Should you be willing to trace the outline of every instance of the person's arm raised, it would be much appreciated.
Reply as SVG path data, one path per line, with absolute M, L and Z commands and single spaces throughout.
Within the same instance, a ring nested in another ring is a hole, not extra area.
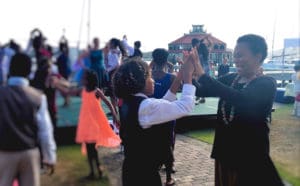
M 196 49 L 192 49 L 189 60 L 194 66 L 194 71 L 193 76 L 197 79 L 203 75 L 205 74 L 205 72 L 202 66 L 199 58 L 198 51 Z

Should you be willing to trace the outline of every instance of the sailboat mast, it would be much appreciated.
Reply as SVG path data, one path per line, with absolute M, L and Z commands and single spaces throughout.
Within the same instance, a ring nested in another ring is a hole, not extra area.
M 77 44 L 77 48 L 78 52 L 80 48 L 80 44 L 81 38 L 82 28 L 84 16 L 85 4 L 85 0 L 82 1 L 82 5 L 81 8 L 82 6 L 81 13 L 79 28 L 78 39 Z
M 273 32 L 272 45 L 271 56 L 271 60 L 273 60 L 273 57 L 274 53 L 273 55 L 274 49 L 274 44 L 275 36 L 276 30 L 275 32 L 276 28 L 276 25 L 277 15 L 276 13 L 273 27 Z
M 90 42 L 90 37 L 91 23 L 91 0 L 88 0 L 88 13 L 87 28 L 87 44 L 91 43 Z

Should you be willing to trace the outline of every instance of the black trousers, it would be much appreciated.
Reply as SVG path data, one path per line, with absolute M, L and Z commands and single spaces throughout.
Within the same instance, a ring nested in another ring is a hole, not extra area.
M 159 164 L 154 165 L 145 161 L 146 162 L 136 161 L 135 157 L 131 159 L 133 160 L 128 159 L 125 158 L 123 163 L 122 170 L 122 180 L 123 186 L 134 186 L 138 185 L 149 186 L 162 186 L 161 179 L 158 170 Z

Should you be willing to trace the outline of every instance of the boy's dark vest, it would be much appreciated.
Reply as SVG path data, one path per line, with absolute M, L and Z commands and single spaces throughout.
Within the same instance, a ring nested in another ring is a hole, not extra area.
M 160 153 L 158 149 L 160 142 L 160 136 L 157 132 L 154 127 L 147 129 L 142 129 L 139 124 L 138 117 L 138 111 L 140 104 L 145 98 L 136 96 L 131 96 L 128 98 L 123 100 L 123 103 L 120 109 L 120 119 L 121 123 L 120 134 L 122 141 L 124 145 L 124 151 L 125 157 L 128 161 L 143 162 L 143 164 L 149 163 L 149 165 L 158 166 L 159 164 Z
M 0 151 L 13 151 L 24 150 L 33 148 L 37 147 L 38 142 L 37 137 L 38 130 L 36 116 L 37 111 L 41 103 L 41 94 L 37 90 L 30 87 L 22 86 L 5 86 L 0 88 Z

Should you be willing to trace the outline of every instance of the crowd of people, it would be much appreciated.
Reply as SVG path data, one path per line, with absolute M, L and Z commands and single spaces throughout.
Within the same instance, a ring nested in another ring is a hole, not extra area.
M 175 131 L 176 119 L 186 116 L 193 110 L 196 98 L 215 97 L 219 98 L 215 136 L 211 157 L 215 160 L 215 186 L 238 186 L 267 185 L 278 186 L 283 184 L 269 155 L 269 135 L 268 118 L 271 111 L 276 89 L 276 83 L 274 79 L 263 74 L 261 70 L 261 65 L 267 55 L 267 45 L 264 38 L 253 34 L 243 35 L 237 39 L 233 57 L 237 69 L 237 73 L 230 73 L 226 58 L 220 67 L 218 78 L 211 77 L 208 61 L 209 48 L 202 40 L 192 39 L 192 48 L 179 61 L 182 65 L 177 73 L 172 72 L 173 68 L 168 61 L 169 52 L 165 49 L 159 47 L 152 52 L 153 61 L 149 64 L 143 61 L 143 54 L 140 49 L 141 41 L 134 41 L 134 48 L 128 43 L 126 34 L 122 39 L 113 38 L 101 49 L 99 38 L 94 38 L 91 46 L 81 52 L 76 61 L 71 65 L 68 42 L 64 35 L 59 42 L 59 50 L 57 54 L 46 42 L 46 38 L 39 29 L 34 29 L 30 34 L 28 47 L 24 50 L 13 41 L 1 48 L 0 57 L 1 64 L 0 109 L 0 186 L 9 186 L 16 179 L 20 185 L 40 186 L 40 171 L 42 167 L 53 173 L 56 162 L 56 141 L 61 137 L 57 135 L 57 112 L 56 97 L 58 91 L 65 101 L 63 106 L 71 105 L 70 96 L 81 96 L 82 100 L 75 141 L 83 145 L 87 152 L 90 171 L 85 180 L 97 179 L 93 166 L 97 167 L 98 178 L 102 178 L 102 172 L 96 149 L 101 146 L 108 147 L 115 147 L 120 145 L 124 147 L 124 159 L 122 167 L 122 185 L 127 186 L 143 185 L 148 186 L 162 186 L 159 170 L 165 165 L 166 177 L 164 185 L 169 186 L 176 184 L 172 175 L 175 171 L 174 163 Z M 109 114 L 113 116 L 113 123 L 121 130 L 119 135 L 113 131 L 107 118 Z M 71 71 L 76 71 L 76 88 L 70 81 Z M 105 113 L 101 105 L 101 100 L 108 106 L 110 113 Z M 176 94 L 180 89 L 182 93 L 178 99 Z M 32 68 L 33 60 L 37 69 Z

